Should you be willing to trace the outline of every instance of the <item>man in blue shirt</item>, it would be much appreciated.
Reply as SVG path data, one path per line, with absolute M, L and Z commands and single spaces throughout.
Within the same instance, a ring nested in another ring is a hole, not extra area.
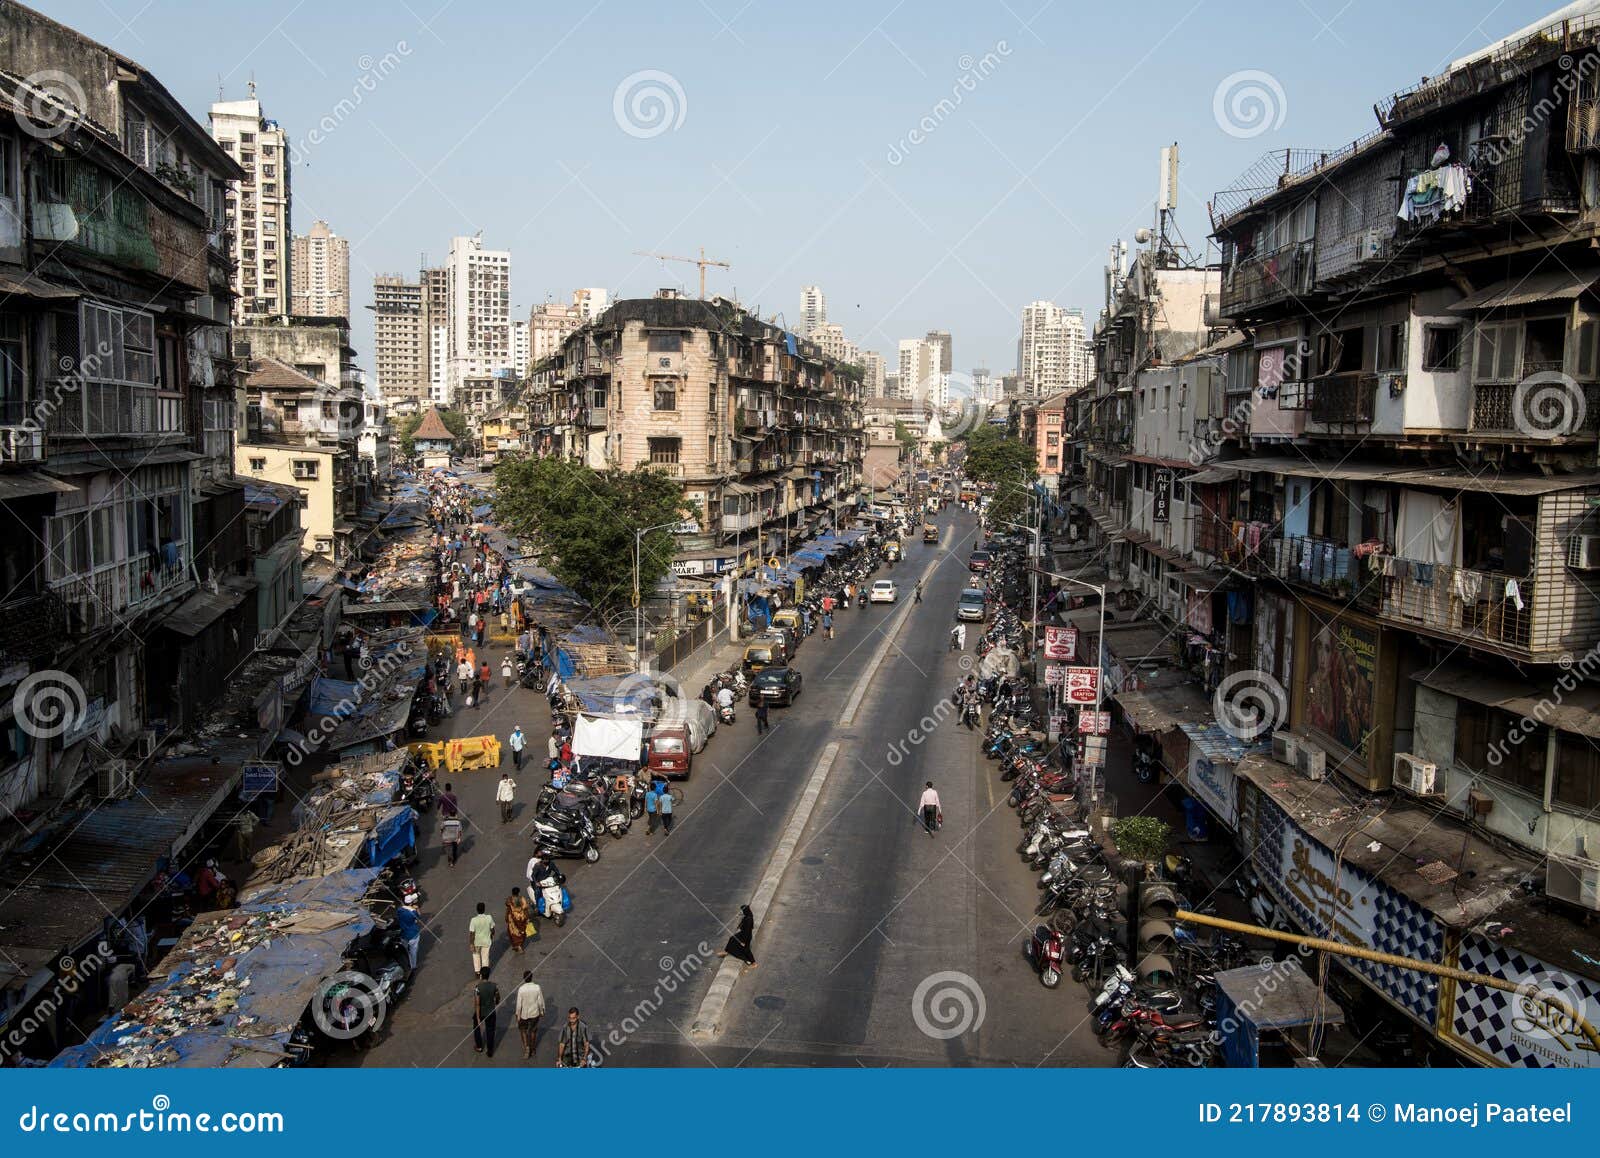
M 653 836 L 657 824 L 659 796 L 656 785 L 652 782 L 645 794 L 644 803 L 647 822 L 646 836 Z

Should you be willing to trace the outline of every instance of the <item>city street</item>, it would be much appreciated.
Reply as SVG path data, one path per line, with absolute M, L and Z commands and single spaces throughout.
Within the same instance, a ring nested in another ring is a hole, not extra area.
M 576 1004 L 614 1065 L 1107 1064 L 1116 1056 L 1099 1048 L 1085 1025 L 1082 988 L 1043 989 L 1020 951 L 1039 894 L 1014 849 L 1019 832 L 993 768 L 978 752 L 979 735 L 936 710 L 966 670 L 946 641 L 977 523 L 969 514 L 945 516 L 939 545 L 907 541 L 906 559 L 889 574 L 902 586 L 901 602 L 839 612 L 833 642 L 815 632 L 797 652 L 806 687 L 794 707 L 773 709 L 771 731 L 758 739 L 749 706 L 695 758 L 672 836 L 645 837 L 642 820 L 595 865 L 563 861 L 575 910 L 563 929 L 542 921 L 540 938 L 519 958 L 498 940 L 492 974 L 507 999 L 530 967 L 550 1003 L 535 1064 L 553 1064 L 559 1016 Z M 494 1061 L 473 1055 L 468 1005 L 471 981 L 466 925 L 478 900 L 497 918 L 511 885 L 522 884 L 529 807 L 502 827 L 493 800 L 494 772 L 463 773 L 455 783 L 472 832 L 456 867 L 443 864 L 435 835 L 421 839 L 425 932 L 415 990 L 396 1009 L 386 1041 L 362 1057 L 366 1065 L 523 1064 L 509 1011 L 500 1020 Z M 825 785 L 753 946 L 759 965 L 739 978 L 715 1036 L 691 1033 L 741 905 L 750 900 L 820 758 L 837 745 Z M 550 716 L 542 695 L 519 689 L 494 693 L 481 710 L 457 710 L 444 735 L 527 730 L 531 757 L 544 754 Z M 941 792 L 946 823 L 935 839 L 925 836 L 913 813 L 927 779 Z M 519 798 L 530 802 L 544 776 L 529 764 L 519 782 Z M 928 739 L 890 758 L 890 747 L 941 719 Z M 924 601 L 911 604 L 911 585 L 926 573 Z

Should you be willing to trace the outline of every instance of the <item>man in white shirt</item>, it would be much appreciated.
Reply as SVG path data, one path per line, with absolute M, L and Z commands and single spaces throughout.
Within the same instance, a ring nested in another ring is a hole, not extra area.
M 496 800 L 499 806 L 502 823 L 508 823 L 512 818 L 516 783 L 511 776 L 511 772 L 503 772 L 496 790 Z
M 724 686 L 717 692 L 716 701 L 719 708 L 732 708 L 735 698 L 734 693 L 730 687 Z
M 936 829 L 942 822 L 942 810 L 939 796 L 931 781 L 928 781 L 919 801 L 918 807 L 925 830 L 931 838 L 934 834 Z
M 514 768 L 520 772 L 522 765 L 523 755 L 526 745 L 526 738 L 520 726 L 516 725 L 508 737 L 508 745 L 512 753 Z
M 539 1022 L 547 1009 L 541 986 L 534 981 L 532 970 L 526 970 L 522 984 L 518 988 L 515 995 L 515 1014 L 525 1059 L 532 1057 L 536 1047 Z

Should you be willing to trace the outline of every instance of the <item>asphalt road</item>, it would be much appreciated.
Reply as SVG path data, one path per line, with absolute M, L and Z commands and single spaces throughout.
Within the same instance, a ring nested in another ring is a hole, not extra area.
M 568 1006 L 577 1005 L 611 1065 L 1105 1065 L 1114 1062 L 1086 1030 L 1084 991 L 1068 983 L 1047 992 L 1021 954 L 1038 890 L 1014 851 L 1020 832 L 991 764 L 942 704 L 965 669 L 947 640 L 975 529 L 973 516 L 951 512 L 938 546 L 907 539 L 905 561 L 888 574 L 906 589 L 927 569 L 924 602 L 910 608 L 892 641 L 885 635 L 905 604 L 836 614 L 836 640 L 809 637 L 795 657 L 806 684 L 795 706 L 772 710 L 773 729 L 757 738 L 748 706 L 699 753 L 681 791 L 675 833 L 646 838 L 641 821 L 623 841 L 607 841 L 600 863 L 564 862 L 575 910 L 563 929 L 543 922 L 541 939 L 519 957 L 498 940 L 492 973 L 508 1002 L 525 969 L 532 969 L 550 1004 L 534 1064 L 553 1064 L 557 1028 Z M 337 1065 L 524 1065 L 509 1007 L 501 1012 L 494 1059 L 472 1052 L 467 922 L 481 899 L 500 922 L 506 893 L 522 880 L 532 800 L 544 776 L 530 764 L 521 779 L 518 816 L 502 826 L 493 803 L 495 772 L 464 773 L 455 780 L 472 832 L 457 867 L 443 865 L 432 827 L 421 842 L 426 932 L 415 987 L 391 1014 L 384 1039 L 368 1052 L 333 1059 Z M 715 956 L 753 895 L 823 750 L 839 743 L 830 774 L 754 943 L 759 966 L 739 978 L 712 1037 L 690 1035 L 720 962 Z M 498 689 L 480 710 L 459 710 L 439 735 L 528 732 L 530 756 L 543 757 L 550 717 L 542 695 Z M 934 838 L 923 834 L 913 808 L 928 779 L 941 791 L 946 824 Z

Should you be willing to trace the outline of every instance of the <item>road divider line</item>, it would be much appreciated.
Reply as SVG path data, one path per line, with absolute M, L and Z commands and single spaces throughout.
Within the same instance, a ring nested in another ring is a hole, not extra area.
M 884 636 L 871 661 L 853 688 L 844 710 L 838 720 L 838 726 L 844 728 L 850 727 L 870 686 L 884 658 L 891 649 L 896 638 L 916 606 L 915 600 L 902 607 L 893 625 L 885 631 Z M 917 582 L 925 582 L 938 562 L 930 561 L 918 577 Z
M 819 757 L 750 903 L 756 932 L 760 931 L 782 879 L 800 844 L 801 838 L 819 800 L 841 746 L 835 741 L 827 744 Z M 744 964 L 734 957 L 724 959 L 690 1029 L 690 1039 L 707 1040 L 721 1032 L 723 1019 L 734 988 L 744 969 Z

